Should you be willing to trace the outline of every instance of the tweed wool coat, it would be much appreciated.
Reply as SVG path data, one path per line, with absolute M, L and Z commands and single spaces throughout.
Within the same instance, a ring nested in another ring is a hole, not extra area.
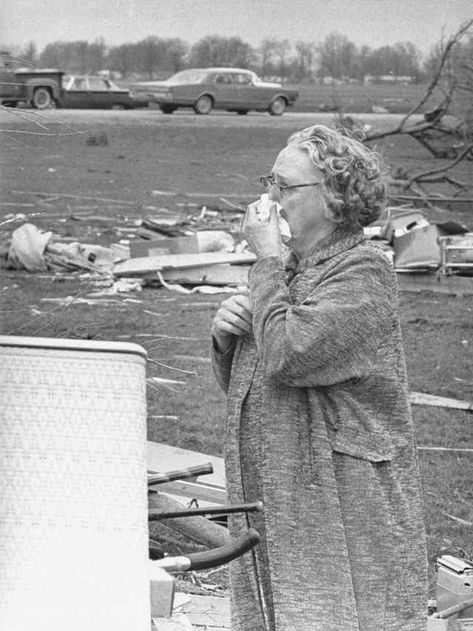
M 227 394 L 226 471 L 229 500 L 234 503 L 262 500 L 264 513 L 233 517 L 230 526 L 234 536 L 253 526 L 258 530 L 263 541 L 251 552 L 230 564 L 232 631 L 421 631 L 426 628 L 427 596 L 427 566 L 421 490 L 399 323 L 396 310 L 397 291 L 395 274 L 386 256 L 359 232 L 335 232 L 304 260 L 298 261 L 292 255 L 286 268 L 278 257 L 257 260 L 250 272 L 249 283 L 253 314 L 253 334 L 238 338 L 224 354 L 212 351 L 213 366 L 218 382 Z

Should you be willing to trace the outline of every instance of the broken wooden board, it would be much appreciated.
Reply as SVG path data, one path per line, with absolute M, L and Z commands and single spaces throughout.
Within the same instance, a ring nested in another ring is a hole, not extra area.
M 169 618 L 161 618 L 153 617 L 152 622 L 151 631 L 194 631 L 194 627 L 186 615 L 181 612 L 176 612 Z
M 213 200 L 224 198 L 247 200 L 256 199 L 260 193 L 221 193 L 199 192 L 183 192 L 175 191 L 153 190 L 151 193 L 153 197 L 161 197 L 159 196 L 168 197 L 191 198 L 201 201 L 206 199 Z
M 237 253 L 215 252 L 191 254 L 175 254 L 147 257 L 142 257 L 121 262 L 114 266 L 113 273 L 118 276 L 125 275 L 143 274 L 170 269 L 184 269 L 212 265 L 228 263 L 233 264 L 248 263 L 252 263 L 256 260 L 256 256 L 250 252 Z
M 435 274 L 422 274 L 398 273 L 397 276 L 400 291 L 407 291 L 418 292 L 427 291 L 452 295 L 467 296 L 473 295 L 473 277 L 445 276 L 439 276 Z
M 187 603 L 177 607 L 170 618 L 152 618 L 152 620 L 155 631 L 228 631 L 231 627 L 231 619 L 229 597 L 223 597 L 190 595 Z M 176 598 L 181 594 L 177 593 Z
M 409 395 L 410 404 L 421 405 L 425 405 L 464 410 L 469 411 L 473 411 L 473 402 L 465 401 L 417 392 L 411 392 Z
M 224 597 L 192 595 L 190 601 L 182 606 L 181 611 L 185 614 L 192 624 L 195 631 L 223 631 L 231 628 L 230 611 L 230 605 L 229 598 Z
M 165 281 L 171 283 L 198 285 L 204 284 L 215 285 L 236 286 L 248 284 L 248 272 L 251 266 L 241 265 L 219 264 L 195 267 L 183 270 L 165 270 L 161 273 Z
M 158 443 L 147 441 L 147 470 L 154 472 L 163 472 L 187 468 L 191 466 L 201 465 L 211 462 L 214 472 L 200 477 L 196 481 L 182 480 L 165 483 L 160 485 L 159 490 L 174 496 L 185 497 L 198 500 L 201 506 L 216 504 L 226 504 L 227 502 L 224 462 L 222 458 Z

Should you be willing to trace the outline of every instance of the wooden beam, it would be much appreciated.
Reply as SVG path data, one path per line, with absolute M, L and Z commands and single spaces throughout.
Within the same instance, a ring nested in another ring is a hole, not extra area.
M 417 392 L 410 392 L 409 399 L 411 404 L 420 405 L 424 405 L 441 407 L 453 409 L 457 409 L 469 411 L 473 411 L 473 402 L 465 401 Z
M 227 500 L 225 485 L 225 470 L 223 458 L 183 449 L 165 444 L 147 441 L 147 467 L 149 471 L 162 472 L 199 465 L 211 462 L 214 472 L 192 482 L 185 480 L 172 482 L 160 485 L 159 490 L 176 496 L 189 498 L 213 504 L 225 504 Z
M 208 253 L 188 254 L 177 254 L 147 257 L 132 259 L 116 264 L 114 268 L 113 273 L 118 276 L 123 275 L 143 274 L 170 269 L 183 269 L 227 263 L 252 263 L 256 260 L 256 256 L 252 252 L 237 253 L 215 252 Z
M 194 284 L 198 285 L 202 284 L 219 285 L 231 285 L 235 286 L 248 284 L 248 276 L 249 266 L 241 265 L 219 264 L 210 266 L 203 266 L 182 270 L 163 270 L 162 274 L 165 281 L 172 283 L 187 284 Z
M 226 504 L 227 500 L 227 495 L 225 489 L 215 485 L 207 484 L 202 481 L 191 482 L 187 480 L 168 482 L 159 486 L 159 490 L 174 496 L 183 497 L 200 501 L 208 502 L 214 504 Z
M 440 447 L 418 446 L 418 451 L 441 452 L 445 452 L 466 453 L 473 453 L 473 448 L 458 448 Z

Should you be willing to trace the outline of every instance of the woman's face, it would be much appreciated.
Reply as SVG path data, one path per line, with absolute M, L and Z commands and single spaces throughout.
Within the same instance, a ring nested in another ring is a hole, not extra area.
M 277 187 L 322 182 L 323 174 L 312 162 L 307 152 L 293 145 L 288 145 L 279 154 L 274 164 L 272 172 L 275 178 L 276 184 L 269 190 L 269 198 L 277 202 L 282 206 L 281 215 L 288 222 L 292 237 L 288 244 L 298 253 L 304 253 L 315 243 L 322 239 L 334 230 L 336 224 L 327 218 L 328 213 L 321 186 L 318 185 L 287 189 Z

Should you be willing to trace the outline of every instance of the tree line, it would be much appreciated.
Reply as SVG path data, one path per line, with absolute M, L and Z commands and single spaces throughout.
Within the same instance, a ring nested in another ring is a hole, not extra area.
M 57 67 L 72 73 L 94 73 L 105 69 L 118 73 L 122 78 L 135 77 L 150 79 L 164 78 L 187 67 L 233 66 L 251 69 L 266 78 L 276 78 L 285 82 L 314 83 L 329 79 L 344 81 L 362 81 L 368 76 L 375 78 L 390 76 L 410 78 L 412 82 L 421 82 L 430 76 L 440 55 L 440 44 L 424 59 L 417 47 L 411 42 L 401 42 L 376 48 L 365 45 L 357 46 L 345 35 L 335 32 L 330 34 L 320 43 L 301 41 L 293 43 L 286 39 L 264 38 L 258 47 L 253 47 L 238 37 L 206 36 L 191 46 L 181 38 L 165 38 L 150 36 L 138 42 L 107 46 L 103 37 L 90 42 L 82 40 L 69 42 L 58 41 L 47 44 L 40 52 L 33 41 L 15 53 L 19 64 L 35 67 Z M 471 57 L 473 40 L 471 36 L 465 43 L 458 44 L 457 58 Z

